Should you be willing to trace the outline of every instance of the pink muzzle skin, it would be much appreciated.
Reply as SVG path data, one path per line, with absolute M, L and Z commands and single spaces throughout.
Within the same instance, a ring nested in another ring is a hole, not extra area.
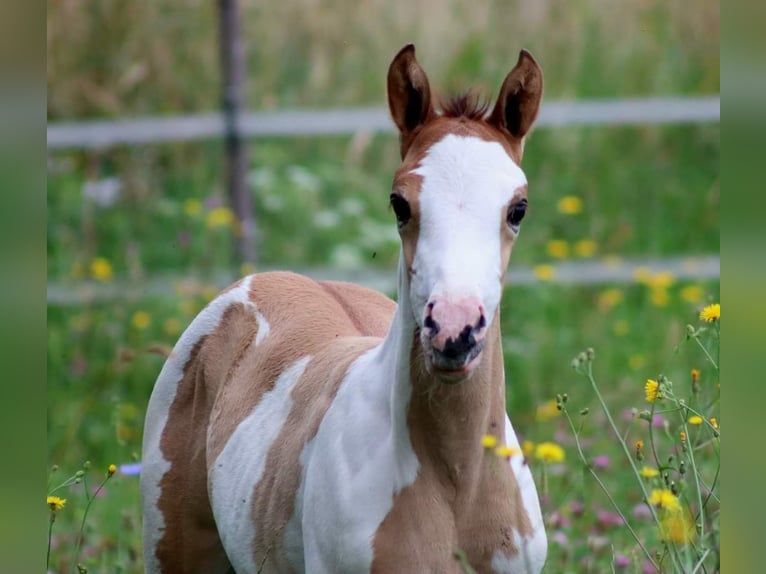
M 426 307 L 421 337 L 430 359 L 432 370 L 440 377 L 447 380 L 459 380 L 470 374 L 478 362 L 480 354 L 484 346 L 484 340 L 486 333 L 486 321 L 484 308 L 477 296 L 454 301 L 442 296 L 433 296 Z

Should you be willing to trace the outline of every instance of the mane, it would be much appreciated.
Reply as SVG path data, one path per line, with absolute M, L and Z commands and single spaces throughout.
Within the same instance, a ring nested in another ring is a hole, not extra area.
M 483 99 L 476 93 L 472 91 L 467 91 L 462 93 L 453 95 L 440 102 L 440 106 L 444 117 L 453 118 L 465 118 L 470 120 L 479 121 L 484 119 L 488 112 L 491 103 Z

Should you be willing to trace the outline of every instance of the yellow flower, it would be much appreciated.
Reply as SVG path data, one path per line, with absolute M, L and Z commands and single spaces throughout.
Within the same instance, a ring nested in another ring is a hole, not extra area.
M 688 423 L 694 425 L 701 425 L 704 419 L 701 416 L 695 415 L 688 417 Z
M 680 437 L 681 442 L 685 442 L 687 439 L 687 435 L 685 431 L 680 431 L 679 437 Z
M 486 449 L 493 449 L 497 444 L 498 440 L 494 435 L 486 434 L 482 436 L 481 441 L 482 446 Z
M 560 415 L 560 412 L 557 407 L 557 403 L 555 399 L 550 400 L 545 402 L 538 406 L 536 410 L 536 420 L 541 422 L 545 422 Z
M 529 456 L 534 452 L 535 448 L 535 443 L 531 441 L 527 440 L 526 440 L 524 441 L 523 441 L 521 446 L 523 454 L 526 456 Z
M 709 323 L 716 321 L 720 319 L 720 303 L 716 303 L 707 306 L 703 308 L 699 315 L 699 319 Z
M 720 430 L 720 428 L 716 418 L 715 417 L 711 417 L 709 420 L 711 426 L 716 430 Z
M 557 210 L 561 213 L 567 215 L 574 215 L 580 213 L 582 210 L 582 201 L 579 197 L 573 196 L 564 196 L 557 202 Z
M 624 297 L 623 293 L 620 289 L 614 288 L 610 288 L 601 292 L 598 297 L 598 305 L 603 309 L 610 309 L 622 302 Z
M 549 255 L 554 258 L 563 259 L 567 258 L 569 254 L 569 245 L 565 240 L 549 240 L 546 246 L 546 250 Z
M 639 471 L 641 475 L 646 478 L 652 478 L 656 477 L 660 474 L 658 470 L 652 467 L 644 466 Z
M 522 453 L 518 447 L 505 445 L 502 445 L 495 448 L 495 453 L 498 457 L 505 458 L 511 458 L 509 457 Z
M 666 289 L 673 285 L 675 281 L 675 276 L 670 272 L 660 272 L 650 276 L 648 282 L 649 286 L 654 289 Z
M 212 229 L 217 228 L 229 227 L 233 224 L 235 220 L 233 212 L 227 207 L 222 206 L 214 209 L 209 212 L 206 219 L 206 223 L 207 227 Z
M 194 198 L 190 198 L 184 201 L 183 209 L 185 214 L 190 217 L 196 217 L 201 213 L 202 209 L 202 205 L 200 201 Z
M 617 320 L 613 325 L 613 331 L 615 335 L 620 336 L 624 336 L 628 334 L 630 330 L 629 323 L 625 320 Z
M 662 539 L 671 542 L 678 544 L 687 544 L 694 541 L 697 535 L 693 520 L 688 510 L 683 510 L 679 512 L 674 511 L 664 513 L 660 520 L 660 531 Z
M 107 475 L 111 477 L 112 476 L 114 475 L 117 469 L 116 465 L 114 464 L 110 464 L 108 467 L 107 471 Z
M 658 287 L 652 287 L 650 291 L 650 303 L 656 307 L 664 307 L 668 305 L 669 299 L 668 291 L 664 288 Z
M 597 250 L 597 246 L 594 240 L 585 239 L 578 241 L 574 244 L 574 252 L 578 257 L 585 258 L 593 257 Z
M 546 264 L 542 264 L 534 267 L 533 272 L 537 278 L 541 281 L 549 281 L 555 278 L 555 270 L 553 266 Z
M 639 283 L 648 284 L 652 277 L 651 271 L 645 267 L 637 267 L 633 273 L 634 280 Z
M 97 257 L 91 262 L 90 269 L 91 276 L 95 279 L 102 282 L 107 282 L 111 280 L 113 275 L 113 271 L 111 263 L 105 258 L 101 257 Z
M 648 499 L 648 503 L 668 511 L 676 511 L 681 509 L 681 504 L 677 497 L 668 489 L 653 489 Z
M 645 397 L 647 402 L 652 403 L 657 399 L 661 399 L 662 396 L 658 382 L 652 379 L 647 379 L 645 386 Z
M 643 448 L 644 444 L 644 442 L 640 439 L 636 441 L 635 446 L 636 450 L 639 451 Z
M 684 287 L 680 291 L 680 295 L 683 300 L 693 304 L 698 303 L 702 300 L 703 296 L 703 290 L 701 286 L 695 285 L 689 285 Z
M 61 498 L 57 496 L 47 496 L 46 502 L 52 512 L 57 512 L 64 508 L 66 504 L 67 500 Z
M 143 311 L 139 311 L 134 313 L 131 319 L 131 323 L 133 327 L 139 330 L 145 330 L 151 323 L 151 316 L 147 312 Z
M 542 442 L 535 449 L 535 457 L 547 463 L 553 463 L 562 462 L 565 457 L 565 453 L 562 447 L 555 443 L 551 442 Z
M 700 374 L 700 370 L 696 369 L 691 369 L 690 374 L 693 382 L 697 382 L 699 379 Z

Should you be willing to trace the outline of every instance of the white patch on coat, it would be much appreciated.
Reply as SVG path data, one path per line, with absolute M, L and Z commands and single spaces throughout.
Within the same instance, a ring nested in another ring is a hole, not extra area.
M 449 134 L 430 148 L 413 173 L 422 177 L 419 199 L 420 211 L 419 235 L 414 258 L 410 299 L 418 321 L 422 310 L 432 295 L 442 295 L 454 300 L 474 296 L 479 297 L 485 308 L 485 316 L 491 321 L 502 295 L 502 280 L 505 270 L 501 268 L 501 224 L 505 219 L 508 205 L 518 190 L 528 182 L 521 169 L 510 157 L 500 143 Z
M 164 365 L 155 384 L 147 409 L 142 450 L 142 468 L 140 483 L 143 511 L 143 540 L 145 571 L 149 573 L 159 572 L 160 567 L 156 554 L 156 547 L 163 536 L 165 525 L 164 518 L 158 506 L 160 495 L 160 481 L 171 465 L 162 452 L 160 446 L 162 435 L 167 422 L 170 408 L 175 398 L 178 386 L 184 375 L 184 369 L 194 347 L 200 339 L 214 331 L 218 325 L 225 311 L 233 304 L 240 303 L 254 310 L 256 306 L 249 300 L 249 294 L 252 275 L 242 280 L 241 284 L 211 301 L 198 315 L 182 335 Z
M 270 326 L 268 322 L 264 316 L 260 312 L 256 312 L 256 317 L 258 324 L 258 330 L 256 335 L 255 344 L 256 347 L 263 342 L 270 332 Z
M 293 403 L 290 393 L 311 360 L 311 356 L 305 356 L 294 363 L 280 374 L 271 390 L 265 393 L 259 402 L 247 417 L 241 421 L 212 466 L 209 478 L 211 505 L 222 544 L 233 567 L 239 573 L 256 573 L 259 566 L 255 564 L 253 544 L 255 536 L 254 524 L 252 518 L 254 488 L 262 479 L 268 454 L 289 416 Z

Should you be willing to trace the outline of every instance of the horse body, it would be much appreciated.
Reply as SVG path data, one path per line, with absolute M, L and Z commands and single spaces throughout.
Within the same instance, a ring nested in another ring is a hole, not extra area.
M 533 60 L 524 53 L 501 89 L 502 106 L 514 106 L 511 112 L 493 110 L 494 122 L 477 119 L 470 113 L 435 115 L 428 86 L 411 47 L 404 47 L 389 69 L 389 104 L 402 136 L 403 162 L 394 179 L 392 202 L 402 237 L 398 305 L 379 294 L 351 284 L 315 281 L 290 273 L 261 273 L 242 279 L 211 302 L 185 331 L 159 375 L 147 412 L 142 480 L 145 564 L 147 572 L 440 572 L 462 572 L 454 554 L 459 549 L 477 572 L 539 572 L 546 557 L 546 539 L 532 475 L 521 455 L 505 460 L 486 455 L 481 445 L 481 435 L 492 434 L 511 447 L 519 444 L 505 409 L 505 383 L 499 321 L 502 278 L 526 203 L 526 179 L 519 166 L 523 138 L 535 116 L 542 86 Z M 523 89 L 504 95 L 510 77 L 538 90 L 531 109 L 512 100 L 527 94 Z

